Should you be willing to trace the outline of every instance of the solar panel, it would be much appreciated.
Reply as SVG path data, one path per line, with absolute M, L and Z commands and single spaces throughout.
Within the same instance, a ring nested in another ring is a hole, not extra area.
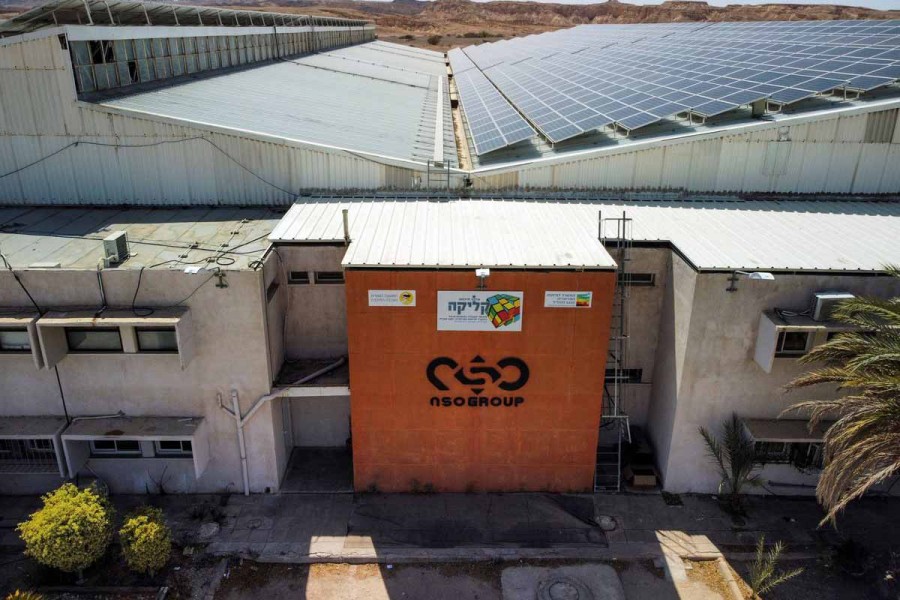
M 477 155 L 481 155 L 530 138 L 535 135 L 535 131 L 474 64 L 461 51 L 451 50 L 448 54 L 471 138 Z
M 691 23 L 620 25 L 589 25 L 466 48 L 469 61 L 463 68 L 480 70 L 550 142 L 558 142 L 611 124 L 631 131 L 688 111 L 710 117 L 762 100 L 788 105 L 819 94 L 842 90 L 867 91 L 900 81 L 900 21 L 794 21 L 790 22 Z

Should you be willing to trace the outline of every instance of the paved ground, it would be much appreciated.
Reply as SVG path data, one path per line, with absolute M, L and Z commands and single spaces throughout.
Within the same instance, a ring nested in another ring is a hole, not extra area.
M 807 569 L 804 575 L 768 596 L 773 599 L 814 600 L 876 598 L 877 570 L 858 580 L 843 574 L 834 564 L 833 550 L 842 539 L 854 538 L 880 558 L 899 545 L 896 524 L 900 518 L 900 499 L 865 499 L 852 505 L 840 518 L 840 530 L 816 528 L 822 513 L 813 500 L 772 497 L 747 498 L 749 517 L 737 522 L 723 512 L 712 496 L 683 496 L 681 506 L 668 505 L 660 495 L 435 494 L 419 495 L 286 494 L 265 496 L 157 496 L 148 500 L 164 509 L 178 543 L 195 549 L 196 555 L 178 558 L 179 572 L 190 580 L 181 586 L 192 591 L 177 597 L 208 598 L 213 584 L 235 580 L 222 577 L 237 556 L 283 564 L 244 563 L 262 569 L 293 569 L 294 576 L 273 583 L 260 575 L 258 585 L 279 587 L 271 597 L 292 597 L 284 586 L 303 585 L 310 598 L 356 598 L 356 591 L 337 594 L 336 589 L 368 590 L 365 599 L 422 597 L 416 588 L 448 590 L 448 599 L 497 598 L 501 569 L 516 564 L 534 566 L 553 559 L 616 566 L 627 598 L 718 600 L 722 595 L 684 569 L 685 559 L 724 556 L 745 577 L 755 541 L 763 534 L 770 543 L 782 539 L 788 546 L 788 557 Z M 47 576 L 21 557 L 21 544 L 13 528 L 40 504 L 37 497 L 0 497 L 0 591 L 23 582 L 47 581 Z M 333 563 L 337 562 L 373 563 L 357 570 L 303 566 L 296 563 Z M 142 496 L 121 496 L 112 498 L 120 512 L 149 499 Z M 603 533 L 595 520 L 601 516 L 611 516 L 616 528 Z M 226 598 L 256 597 L 224 585 Z M 122 562 L 114 549 L 108 560 Z

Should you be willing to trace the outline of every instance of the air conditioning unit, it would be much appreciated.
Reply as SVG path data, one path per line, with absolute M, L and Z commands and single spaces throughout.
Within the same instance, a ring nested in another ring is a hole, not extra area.
M 104 257 L 107 264 L 119 264 L 125 261 L 129 256 L 127 236 L 125 231 L 117 231 L 103 239 Z
M 856 298 L 853 294 L 844 292 L 820 292 L 815 294 L 813 304 L 811 307 L 810 312 L 812 319 L 816 321 L 827 321 L 832 319 L 832 313 L 838 303 L 846 300 Z

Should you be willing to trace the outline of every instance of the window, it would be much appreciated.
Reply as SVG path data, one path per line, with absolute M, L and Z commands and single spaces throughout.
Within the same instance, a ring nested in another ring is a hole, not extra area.
M 66 328 L 66 335 L 68 346 L 70 352 L 122 352 L 122 345 L 120 333 L 118 328 L 93 328 L 89 329 L 71 328 Z
M 642 379 L 642 369 L 620 369 L 618 372 L 618 378 L 620 383 L 641 383 Z M 614 383 L 616 380 L 616 369 L 606 369 L 605 376 L 605 383 Z
M 31 348 L 31 344 L 29 335 L 27 329 L 5 329 L 0 331 L 0 352 L 19 353 L 30 352 Z
M 52 439 L 47 438 L 31 438 L 27 439 L 0 439 L 0 473 L 47 473 L 58 472 L 57 459 Z
M 140 442 L 136 440 L 93 440 L 90 442 L 92 455 L 107 456 L 141 456 Z
M 655 286 L 655 273 L 619 273 L 617 279 L 617 285 L 632 286 Z
M 792 445 L 791 452 L 791 463 L 798 468 L 803 469 L 822 469 L 824 462 L 824 455 L 821 443 L 797 443 Z
M 164 441 L 160 440 L 155 442 L 155 453 L 159 456 L 173 456 L 188 457 L 192 456 L 192 442 L 189 440 L 168 440 Z
M 789 462 L 790 456 L 790 444 L 782 442 L 771 442 L 759 441 L 754 443 L 754 449 L 758 463 L 784 463 Z
M 782 357 L 799 356 L 806 353 L 809 337 L 809 332 L 801 331 L 783 331 L 779 333 L 776 348 L 775 357 Z
M 139 352 L 146 352 L 169 353 L 178 351 L 178 346 L 176 332 L 174 327 L 168 327 L 166 328 L 136 328 L 136 333 L 138 348 Z
M 288 283 L 292 285 L 299 284 L 309 284 L 310 282 L 309 273 L 306 271 L 290 271 L 288 279 Z
M 315 284 L 344 284 L 344 274 L 340 271 L 328 271 L 326 272 L 315 272 Z

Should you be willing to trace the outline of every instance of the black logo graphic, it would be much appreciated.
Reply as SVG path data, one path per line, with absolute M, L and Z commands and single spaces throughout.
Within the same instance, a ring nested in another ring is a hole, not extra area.
M 437 390 L 446 391 L 450 389 L 440 376 L 439 371 L 451 371 L 454 378 L 460 383 L 470 388 L 475 395 L 480 394 L 488 383 L 495 385 L 501 390 L 509 392 L 521 389 L 528 381 L 530 374 L 528 366 L 522 359 L 515 357 L 505 357 L 496 362 L 496 366 L 488 365 L 480 355 L 476 355 L 468 365 L 461 366 L 454 359 L 444 356 L 438 357 L 432 360 L 427 367 L 426 374 L 429 381 Z

